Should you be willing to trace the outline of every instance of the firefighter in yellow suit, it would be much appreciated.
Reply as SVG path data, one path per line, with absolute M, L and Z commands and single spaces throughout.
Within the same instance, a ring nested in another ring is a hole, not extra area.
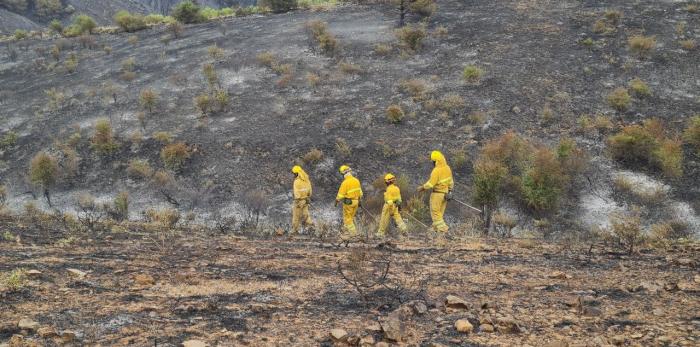
M 302 223 L 306 226 L 313 227 L 313 221 L 310 216 L 309 211 L 310 200 L 312 193 L 312 186 L 308 174 L 299 166 L 294 166 L 292 169 L 292 173 L 296 176 L 293 185 L 293 196 L 294 200 L 292 208 L 292 229 L 290 234 L 297 234 Z
M 360 205 L 360 199 L 362 198 L 363 194 L 360 181 L 352 175 L 352 170 L 348 165 L 343 165 L 339 168 L 339 172 L 345 177 L 340 187 L 337 195 L 335 205 L 342 201 L 343 207 L 343 227 L 348 236 L 353 237 L 357 235 L 357 229 L 354 220 L 355 215 Z
M 401 194 L 399 187 L 395 185 L 396 178 L 393 174 L 389 173 L 383 178 L 387 187 L 384 196 L 384 203 L 380 219 L 379 228 L 377 232 L 377 238 L 383 238 L 390 223 L 391 218 L 393 218 L 398 228 L 402 233 L 406 232 L 407 228 L 400 213 L 402 201 Z
M 444 215 L 448 200 L 450 199 L 454 184 L 451 170 L 447 163 L 445 156 L 440 151 L 433 151 L 430 157 L 434 164 L 434 168 L 431 173 L 430 178 L 424 185 L 418 187 L 418 191 L 428 190 L 432 190 L 430 197 L 430 207 L 432 222 L 432 228 L 439 233 L 446 233 L 449 229 L 444 220 Z

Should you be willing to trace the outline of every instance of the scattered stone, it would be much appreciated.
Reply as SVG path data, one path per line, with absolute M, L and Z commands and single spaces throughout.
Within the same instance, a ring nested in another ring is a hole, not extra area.
M 379 343 L 375 344 L 375 347 L 390 347 L 390 346 L 387 342 L 383 342 L 383 341 L 381 342 L 377 342 Z
M 700 283 L 700 275 L 695 275 L 694 278 L 694 282 L 696 283 Z
M 513 106 L 511 110 L 512 112 L 516 114 L 520 114 L 521 113 L 521 109 L 517 106 Z
M 40 278 L 42 274 L 42 272 L 37 270 L 31 269 L 33 270 L 30 270 L 26 271 L 26 274 L 28 277 L 33 279 Z
M 582 308 L 582 313 L 584 316 L 593 317 L 598 317 L 603 315 L 602 309 L 601 311 L 600 309 L 593 307 L 586 306 Z
M 207 347 L 207 345 L 204 341 L 198 340 L 188 340 L 183 342 L 183 347 Z
M 419 315 L 423 315 L 423 314 L 427 313 L 428 309 L 426 304 L 424 302 L 418 301 L 416 301 L 412 303 L 412 307 L 415 313 Z
M 87 274 L 87 273 L 77 269 L 69 268 L 66 270 L 72 275 L 79 278 L 84 278 Z
M 676 259 L 675 263 L 682 266 L 691 266 L 695 263 L 694 262 L 692 259 L 688 258 L 678 258 L 680 259 Z
M 344 329 L 336 328 L 337 329 L 332 329 L 330 332 L 330 336 L 336 341 L 344 341 L 346 340 L 348 336 L 348 332 Z
M 479 328 L 481 332 L 489 333 L 493 333 L 495 331 L 495 327 L 493 325 L 489 324 L 481 324 Z
M 382 329 L 381 325 L 377 322 L 372 322 L 366 326 L 365 329 L 372 332 L 378 332 L 382 331 Z
M 515 319 L 509 317 L 505 317 L 497 320 L 497 325 L 498 331 L 504 333 L 517 334 L 523 331 L 522 330 L 518 323 Z
M 150 286 L 155 285 L 155 281 L 153 277 L 151 275 L 147 274 L 137 274 L 134 278 L 134 282 L 139 285 L 148 286 Z
M 445 301 L 445 305 L 450 308 L 463 309 L 469 309 L 469 304 L 463 299 L 459 297 L 452 295 L 448 295 Z
M 495 302 L 491 302 L 485 301 L 481 303 L 480 307 L 485 310 L 488 309 L 493 309 L 497 308 L 497 304 Z
M 74 331 L 68 330 L 66 330 L 61 332 L 61 336 L 62 340 L 64 343 L 68 343 L 76 340 L 76 334 Z
M 644 281 L 646 282 L 641 282 L 638 286 L 631 289 L 630 291 L 633 292 L 640 292 L 644 291 L 647 292 L 651 294 L 656 294 L 661 291 L 661 286 L 658 285 L 650 282 Z
M 563 273 L 565 272 L 559 271 L 555 271 L 551 273 L 550 273 L 548 277 L 552 279 L 571 279 L 572 277 L 573 276 Z
M 464 319 L 460 319 L 455 322 L 455 327 L 458 332 L 465 333 L 471 333 L 473 329 L 473 326 L 468 320 Z
M 381 325 L 385 338 L 392 341 L 401 342 L 405 333 L 405 325 L 399 314 L 395 314 L 395 311 L 382 320 Z
M 372 336 L 368 335 L 361 338 L 360 338 L 359 342 L 359 346 L 362 347 L 366 347 L 373 346 L 375 342 L 374 338 Z
M 9 341 L 9 346 L 13 347 L 16 346 L 24 346 L 24 336 L 16 334 L 12 336 Z
M 19 321 L 17 325 L 20 329 L 25 330 L 31 331 L 35 331 L 40 327 L 39 323 L 27 318 L 24 318 Z
M 621 335 L 616 335 L 611 338 L 611 342 L 615 345 L 623 345 L 625 342 L 625 337 Z
M 43 338 L 50 338 L 58 336 L 58 334 L 55 328 L 51 327 L 42 327 L 37 330 L 38 335 Z

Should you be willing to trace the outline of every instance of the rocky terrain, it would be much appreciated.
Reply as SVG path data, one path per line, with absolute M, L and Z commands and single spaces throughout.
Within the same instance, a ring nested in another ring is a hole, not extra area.
M 26 238 L 21 244 L 0 243 L 0 271 L 23 268 L 28 278 L 19 291 L 4 293 L 0 305 L 0 346 L 24 346 L 84 345 L 106 346 L 308 346 L 696 346 L 700 341 L 700 275 L 698 271 L 700 248 L 688 245 L 667 251 L 644 250 L 636 256 L 621 255 L 597 246 L 590 255 L 585 249 L 525 240 L 453 239 L 446 247 L 432 246 L 421 238 L 408 239 L 389 249 L 360 246 L 340 249 L 306 239 L 291 242 L 211 235 L 172 238 L 164 249 L 147 240 L 119 234 L 100 240 L 73 243 L 69 246 L 42 243 L 35 247 L 27 243 L 37 235 L 11 227 Z M 386 284 L 365 288 L 365 299 L 338 273 L 339 264 L 349 278 L 378 278 L 370 275 L 376 264 L 390 264 Z M 352 263 L 364 270 L 353 271 Z

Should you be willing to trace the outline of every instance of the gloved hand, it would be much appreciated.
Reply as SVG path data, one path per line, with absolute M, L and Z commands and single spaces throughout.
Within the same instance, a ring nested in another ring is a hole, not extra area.
M 334 206 L 337 207 L 338 205 L 339 200 L 335 200 L 335 202 Z
M 445 195 L 445 200 L 447 201 L 451 201 L 453 199 L 452 192 L 453 191 L 448 191 Z

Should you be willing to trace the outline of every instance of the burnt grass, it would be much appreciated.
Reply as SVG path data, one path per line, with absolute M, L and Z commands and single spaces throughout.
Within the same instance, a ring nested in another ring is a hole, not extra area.
M 129 159 L 147 159 L 155 169 L 163 168 L 158 154 L 162 145 L 150 137 L 155 131 L 167 131 L 196 150 L 177 176 L 176 189 L 169 193 L 182 209 L 206 216 L 214 211 L 240 211 L 240 198 L 249 190 L 263 190 L 271 197 L 267 214 L 276 217 L 286 216 L 290 166 L 314 147 L 324 152 L 321 161 L 307 164 L 319 202 L 332 198 L 339 180 L 335 168 L 346 161 L 354 166 L 371 194 L 369 183 L 387 171 L 406 175 L 413 185 L 423 181 L 429 172 L 428 153 L 435 148 L 448 152 L 463 149 L 471 159 L 485 141 L 512 129 L 550 145 L 567 136 L 574 137 L 601 162 L 608 163 L 603 137 L 577 133 L 576 119 L 583 114 L 605 113 L 617 124 L 634 123 L 653 116 L 663 119 L 670 131 L 678 131 L 698 108 L 698 49 L 687 52 L 679 48 L 675 24 L 687 22 L 682 37 L 698 39 L 698 15 L 687 12 L 683 2 L 638 1 L 630 4 L 611 1 L 438 1 L 439 9 L 427 23 L 428 36 L 416 54 L 404 54 L 392 32 L 397 27 L 397 12 L 390 6 L 343 6 L 328 12 L 303 12 L 229 19 L 186 27 L 182 38 L 171 38 L 165 28 L 158 27 L 138 32 L 94 36 L 94 49 L 82 48 L 77 40 L 32 40 L 21 43 L 2 43 L 0 50 L 0 129 L 19 133 L 18 144 L 0 153 L 0 180 L 8 185 L 14 208 L 32 199 L 25 175 L 30 158 L 42 149 L 62 156 L 57 144 L 67 140 L 76 124 L 82 127 L 77 153 L 80 159 L 78 170 L 53 189 L 52 196 L 58 208 L 71 209 L 78 193 L 87 192 L 106 199 L 125 189 L 131 194 L 132 211 L 168 203 L 158 188 L 125 173 Z M 209 90 L 201 71 L 203 63 L 214 63 L 221 87 L 231 95 L 230 106 L 201 120 L 192 98 Z M 633 99 L 630 108 L 623 112 L 612 110 L 605 100 L 607 93 L 637 77 L 649 83 L 653 96 Z M 95 119 L 107 116 L 112 122 L 120 148 L 109 156 L 97 155 L 88 144 Z M 691 154 L 685 159 L 685 177 L 672 182 L 675 196 L 698 208 L 698 160 Z M 308 36 L 304 24 L 315 19 L 326 21 L 341 47 L 333 57 L 324 56 Z M 137 119 L 139 92 L 151 87 L 160 97 L 143 130 Z M 639 57 L 627 49 L 627 38 L 638 33 L 657 37 L 658 47 L 646 57 Z M 283 77 L 256 62 L 257 54 L 270 51 L 281 64 L 291 64 L 292 78 L 286 85 L 277 83 Z M 465 104 L 445 115 L 426 107 L 426 100 L 453 94 L 463 99 Z M 623 15 L 610 34 L 595 34 L 591 25 L 608 9 L 619 10 Z M 419 102 L 399 89 L 401 79 L 422 78 L 430 89 Z M 555 224 L 573 225 L 578 208 L 575 191 L 570 201 L 563 201 L 561 215 L 550 217 Z M 468 200 L 471 163 L 455 168 L 459 195 Z M 460 75 L 467 64 L 477 65 L 486 72 L 479 83 L 465 83 Z M 408 116 L 399 124 L 391 124 L 384 118 L 387 105 L 400 104 Z M 120 79 L 122 61 L 134 57 L 136 78 L 129 82 Z M 46 91 L 53 88 L 65 94 L 65 101 L 56 109 L 48 109 Z M 76 53 L 80 61 L 75 73 L 67 73 L 62 65 L 70 53 Z M 354 63 L 362 69 L 359 74 L 339 72 L 338 62 Z M 48 52 L 53 44 L 65 45 L 58 66 Z M 224 58 L 212 60 L 206 50 L 215 44 L 224 51 Z M 554 111 L 554 120 L 546 124 L 539 115 L 546 104 Z M 472 123 L 467 116 L 475 111 L 487 114 L 485 124 Z M 389 56 L 378 55 L 373 48 L 381 43 L 393 46 Z M 129 135 L 141 130 L 146 138 L 139 146 L 130 142 Z M 315 88 L 306 82 L 307 73 L 318 73 L 321 82 Z M 343 138 L 352 149 L 349 154 L 337 150 L 336 141 Z M 106 83 L 117 87 L 117 102 L 104 89 Z M 447 36 L 435 35 L 437 27 L 447 28 Z M 9 61 L 10 49 L 18 52 L 17 61 Z M 586 37 L 596 41 L 591 47 L 581 43 Z M 139 38 L 134 44 L 127 41 L 130 36 Z
M 31 318 L 44 327 L 75 331 L 79 345 L 145 345 L 177 346 L 187 339 L 204 340 L 211 345 L 290 346 L 333 345 L 327 332 L 338 326 L 357 336 L 373 335 L 378 342 L 384 335 L 366 328 L 413 299 L 427 303 L 428 312 L 407 317 L 404 344 L 424 347 L 435 341 L 450 346 L 540 345 L 551 342 L 611 341 L 616 335 L 643 345 L 655 345 L 665 336 L 675 345 L 691 345 L 697 342 L 697 314 L 698 306 L 697 267 L 676 264 L 676 259 L 687 258 L 698 265 L 698 246 L 684 246 L 668 252 L 647 250 L 632 256 L 610 253 L 602 246 L 587 255 L 585 245 L 565 248 L 561 245 L 513 239 L 454 240 L 446 247 L 431 246 L 421 239 L 411 239 L 387 249 L 361 243 L 339 248 L 304 238 L 291 241 L 250 239 L 233 236 L 193 233 L 186 237 L 173 237 L 164 248 L 154 248 L 152 241 L 136 238 L 117 240 L 100 237 L 63 246 L 0 243 L 0 262 L 3 272 L 15 267 L 42 271 L 18 292 L 2 292 L 0 342 L 19 332 L 14 324 L 22 318 Z M 367 291 L 367 302 L 335 270 L 359 249 L 391 262 L 390 276 L 404 285 L 400 299 L 392 290 L 379 287 Z M 465 317 L 478 327 L 480 320 L 511 316 L 520 325 L 521 333 L 456 333 L 453 321 Z M 602 311 L 599 315 L 588 316 L 569 304 L 581 295 L 595 298 L 590 305 Z M 445 296 L 452 294 L 468 300 L 470 309 L 455 309 L 444 306 Z M 24 340 L 51 346 L 58 342 L 28 332 Z M 136 275 L 151 275 L 153 283 L 139 284 Z M 67 269 L 77 269 L 86 273 L 85 277 L 72 276 Z M 648 284 L 659 285 L 659 292 L 639 288 Z M 689 282 L 691 287 L 676 287 Z

